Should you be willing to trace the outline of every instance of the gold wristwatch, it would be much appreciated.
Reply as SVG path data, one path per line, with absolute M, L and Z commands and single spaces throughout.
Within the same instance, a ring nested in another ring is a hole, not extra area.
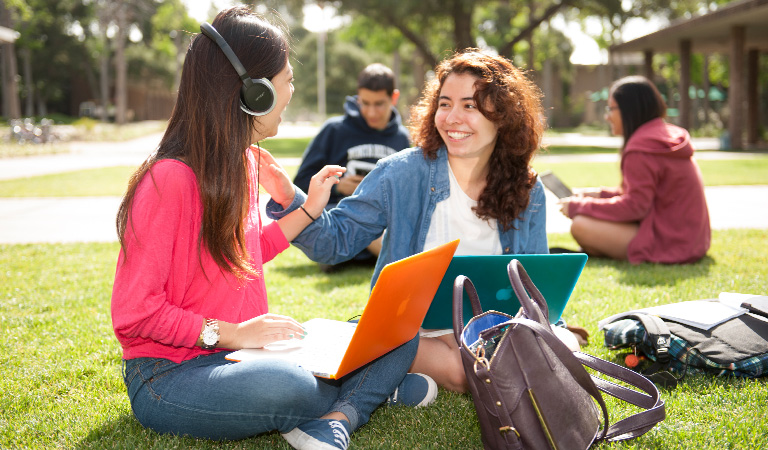
M 202 343 L 201 348 L 208 350 L 216 348 L 220 338 L 219 325 L 218 320 L 214 319 L 205 319 L 205 326 L 201 332 L 200 339 Z

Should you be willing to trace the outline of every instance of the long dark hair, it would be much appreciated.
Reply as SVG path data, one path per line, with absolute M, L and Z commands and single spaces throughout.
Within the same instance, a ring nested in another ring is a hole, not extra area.
M 622 122 L 624 142 L 623 147 L 625 147 L 629 139 L 640 126 L 653 119 L 666 117 L 666 103 L 658 90 L 652 82 L 643 76 L 627 76 L 616 81 L 611 85 L 610 95 L 618 105 Z
M 412 108 L 410 129 L 415 145 L 421 147 L 426 158 L 436 159 L 438 150 L 444 143 L 435 125 L 435 117 L 438 107 L 440 90 L 450 74 L 469 74 L 476 77 L 474 99 L 480 113 L 498 126 L 498 138 L 490 159 L 486 185 L 479 198 L 474 214 L 483 219 L 496 219 L 505 231 L 511 228 L 513 221 L 528 207 L 530 191 L 536 183 L 536 173 L 529 165 L 538 148 L 545 128 L 545 121 L 541 105 L 541 93 L 537 86 L 506 58 L 485 54 L 474 48 L 454 55 L 437 66 L 435 78 L 426 85 L 419 103 Z
M 253 131 L 260 129 L 258 118 L 244 113 L 239 106 L 242 82 L 222 51 L 215 42 L 199 33 L 190 43 L 183 66 L 178 95 L 167 129 L 156 152 L 148 158 L 132 176 L 117 215 L 117 229 L 122 249 L 126 254 L 125 237 L 137 186 L 158 160 L 173 158 L 183 160 L 195 173 L 203 209 L 202 224 L 198 244 L 198 253 L 205 247 L 220 268 L 241 278 L 255 274 L 246 249 L 244 223 L 249 207 L 250 184 L 258 181 L 249 179 L 248 158 L 247 154 Z M 249 7 L 241 6 L 228 9 L 219 13 L 212 24 L 228 43 L 252 78 L 272 78 L 288 64 L 289 44 L 285 32 L 256 15 Z

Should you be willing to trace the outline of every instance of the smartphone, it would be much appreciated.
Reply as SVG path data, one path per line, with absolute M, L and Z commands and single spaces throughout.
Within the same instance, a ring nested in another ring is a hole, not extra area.
M 570 188 L 563 183 L 552 171 L 546 171 L 542 173 L 541 172 L 540 177 L 544 185 L 551 191 L 560 199 L 572 196 L 573 194 Z

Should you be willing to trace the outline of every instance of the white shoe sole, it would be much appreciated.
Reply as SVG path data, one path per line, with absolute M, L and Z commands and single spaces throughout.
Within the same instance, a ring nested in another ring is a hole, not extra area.
M 282 437 L 295 449 L 300 450 L 338 450 L 338 447 L 322 442 L 303 432 L 299 428 L 295 428 L 287 433 L 281 433 Z
M 428 389 L 427 394 L 423 400 L 418 404 L 414 407 L 423 407 L 427 406 L 435 401 L 437 397 L 438 391 L 438 387 L 435 381 L 430 377 L 422 374 L 418 374 L 427 380 L 428 384 Z

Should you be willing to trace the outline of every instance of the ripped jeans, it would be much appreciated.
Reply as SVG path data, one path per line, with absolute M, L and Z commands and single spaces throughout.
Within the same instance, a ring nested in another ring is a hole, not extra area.
M 316 419 L 330 412 L 341 412 L 349 418 L 352 431 L 368 422 L 372 413 L 396 388 L 405 376 L 415 356 L 418 345 L 417 337 L 339 380 L 329 380 L 318 378 L 294 364 L 278 361 L 231 362 L 224 358 L 228 352 L 221 352 L 177 363 L 161 358 L 137 358 L 123 361 L 123 374 L 133 412 L 142 425 L 158 432 L 218 440 L 236 440 L 274 430 L 285 433 L 308 421 Z

